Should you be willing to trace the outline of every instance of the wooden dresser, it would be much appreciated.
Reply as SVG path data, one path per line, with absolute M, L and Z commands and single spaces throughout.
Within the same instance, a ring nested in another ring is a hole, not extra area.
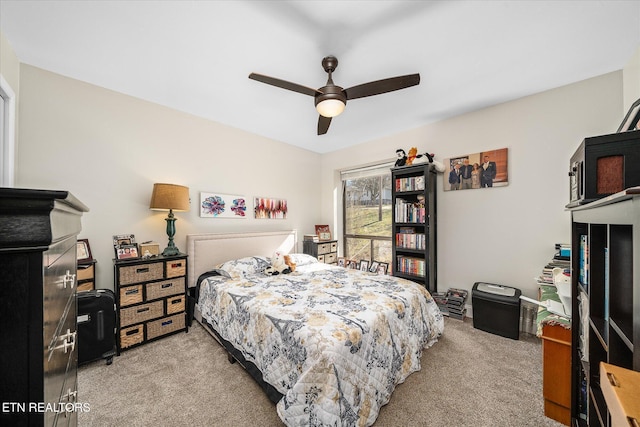
M 3 410 L 0 414 L 0 424 L 16 426 L 29 425 L 64 426 L 77 426 L 77 412 L 84 407 L 78 403 L 77 385 L 76 308 L 76 240 L 81 228 L 81 215 L 89 209 L 68 192 L 56 191 L 0 188 L 0 328 L 2 332 L 0 336 L 0 385 Z

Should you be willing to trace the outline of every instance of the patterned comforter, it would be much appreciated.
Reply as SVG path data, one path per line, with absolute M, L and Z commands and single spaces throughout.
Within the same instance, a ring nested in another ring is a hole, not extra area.
M 319 263 L 309 255 L 293 254 L 299 265 L 292 274 L 269 276 L 262 271 L 269 265 L 269 258 L 253 257 L 227 262 L 216 269 L 221 276 L 208 277 L 200 285 L 198 306 L 202 315 L 224 339 L 230 342 L 260 369 L 266 382 L 273 386 L 284 396 L 277 404 L 278 415 L 287 426 L 368 426 L 374 423 L 381 407 L 388 402 L 395 386 L 419 369 L 422 350 L 431 346 L 443 332 L 444 325 L 442 315 L 428 292 L 421 286 L 407 280 Z

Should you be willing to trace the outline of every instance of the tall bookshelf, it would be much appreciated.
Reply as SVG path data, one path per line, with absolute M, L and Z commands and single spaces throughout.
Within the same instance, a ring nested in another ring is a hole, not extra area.
M 392 249 L 392 272 L 394 276 L 405 278 L 421 284 L 430 292 L 437 292 L 436 267 L 436 194 L 435 190 L 436 174 L 429 164 L 420 164 L 409 166 L 392 168 L 392 199 L 393 207 L 392 230 L 393 234 Z
M 572 349 L 572 421 L 574 426 L 611 426 L 609 411 L 601 387 L 607 379 L 600 377 L 600 361 L 640 372 L 640 187 L 634 187 L 600 200 L 572 209 Z

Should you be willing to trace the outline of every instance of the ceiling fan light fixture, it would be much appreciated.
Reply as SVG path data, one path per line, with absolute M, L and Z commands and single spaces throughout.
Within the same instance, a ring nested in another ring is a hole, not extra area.
M 319 114 L 325 117 L 329 117 L 329 118 L 337 116 L 343 112 L 345 108 L 345 103 L 338 99 L 325 99 L 317 104 L 316 108 Z

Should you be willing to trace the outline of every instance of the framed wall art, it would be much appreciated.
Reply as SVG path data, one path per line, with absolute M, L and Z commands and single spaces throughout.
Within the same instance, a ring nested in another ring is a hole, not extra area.
M 450 191 L 508 186 L 508 148 L 503 149 L 491 150 L 444 159 L 445 170 L 443 182 L 445 191 Z
M 92 255 L 88 239 L 77 239 L 77 261 L 80 262 L 92 261 Z
M 315 227 L 316 235 L 320 238 L 318 239 L 322 241 L 325 240 L 331 240 L 331 234 L 329 225 L 315 225 Z
M 209 218 L 229 218 L 242 219 L 246 218 L 246 197 L 239 195 L 231 195 L 218 193 L 200 192 L 200 203 L 199 207 L 200 213 L 200 217 Z
M 267 198 L 261 197 L 254 197 L 254 215 L 256 219 L 286 219 L 288 211 L 288 204 L 286 199 Z

